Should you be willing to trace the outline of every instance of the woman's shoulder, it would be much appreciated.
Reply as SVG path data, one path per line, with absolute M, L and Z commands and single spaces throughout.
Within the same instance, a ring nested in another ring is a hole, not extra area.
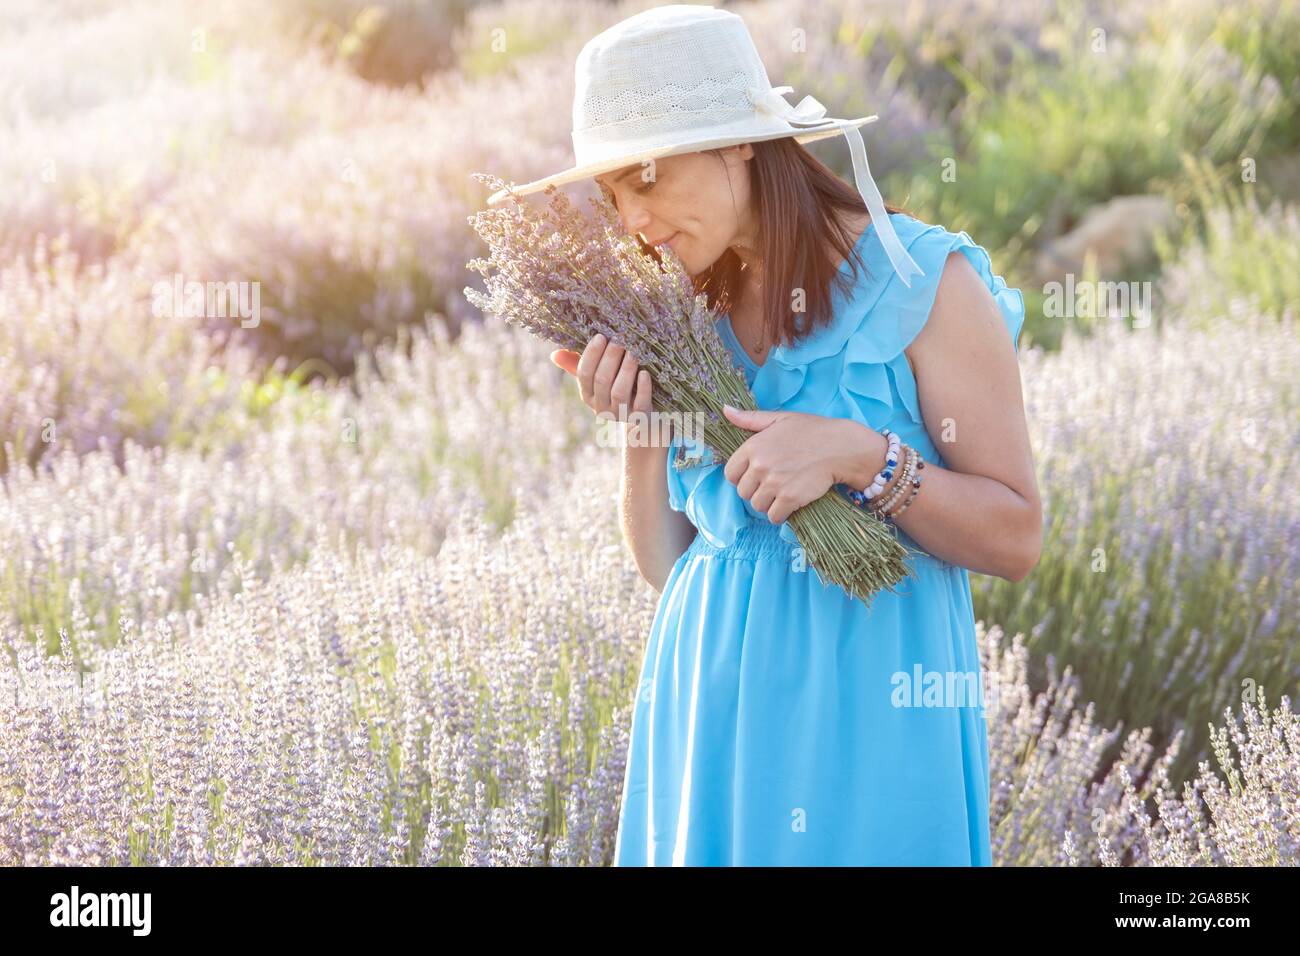
M 776 345 L 771 349 L 762 374 L 755 380 L 755 394 L 762 408 L 798 407 L 813 411 L 824 406 L 832 392 L 844 386 L 875 395 L 884 395 L 885 369 L 892 366 L 899 380 L 911 379 L 905 351 L 923 327 L 933 307 L 948 256 L 956 250 L 966 255 L 998 306 L 1013 344 L 1025 319 L 1023 296 L 993 272 L 990 255 L 964 232 L 955 232 L 900 211 L 891 215 L 891 222 L 901 243 L 923 272 L 905 284 L 895 272 L 882 244 L 869 224 L 854 247 L 859 256 L 840 267 L 853 273 L 847 285 L 833 284 L 831 320 L 790 345 Z
M 1008 286 L 1003 277 L 994 272 L 991 254 L 963 230 L 955 232 L 940 224 L 930 223 L 903 211 L 890 214 L 891 224 L 902 245 L 922 272 L 907 283 L 895 272 L 881 241 L 869 227 L 858 247 L 865 270 L 857 274 L 848 292 L 837 299 L 828 342 L 838 348 L 852 341 L 857 359 L 884 362 L 898 355 L 915 339 L 931 313 L 949 257 L 957 251 L 964 255 L 999 308 L 1013 343 L 1017 341 L 1025 316 L 1022 292 Z
M 974 270 L 1000 312 L 1013 346 L 1018 350 L 1024 318 L 1024 298 L 1020 289 L 1013 289 L 993 268 L 993 256 L 964 230 L 958 232 L 905 215 L 904 225 L 898 234 L 907 251 L 923 271 L 925 276 L 915 277 L 909 288 L 885 261 L 885 268 L 889 269 L 879 296 L 872 305 L 872 311 L 891 313 L 891 320 L 881 321 L 878 315 L 872 317 L 874 324 L 890 333 L 888 350 L 903 349 L 917 336 L 931 313 L 951 255 L 960 251 Z M 875 243 L 881 256 L 885 249 Z

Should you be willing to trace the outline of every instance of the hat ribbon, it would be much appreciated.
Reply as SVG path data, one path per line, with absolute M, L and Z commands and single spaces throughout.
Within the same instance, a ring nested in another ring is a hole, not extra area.
M 898 238 L 886 209 L 880 192 L 871 174 L 864 144 L 859 129 L 846 120 L 826 117 L 826 107 L 810 95 L 805 95 L 797 106 L 793 106 L 784 99 L 784 94 L 793 92 L 793 87 L 789 85 L 764 89 L 753 87 L 748 89 L 749 98 L 758 112 L 777 116 L 791 123 L 818 123 L 829 122 L 841 126 L 850 146 L 856 186 L 866 205 L 879 238 L 894 270 L 910 289 L 912 276 L 925 274 L 910 256 Z

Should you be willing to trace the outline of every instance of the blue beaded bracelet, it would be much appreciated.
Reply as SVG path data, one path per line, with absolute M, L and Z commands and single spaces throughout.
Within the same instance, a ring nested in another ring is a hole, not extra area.
M 892 478 L 899 459 L 900 440 L 899 436 L 888 428 L 883 428 L 880 432 L 888 441 L 888 447 L 885 465 L 866 489 L 859 491 L 843 485 L 845 492 L 854 503 L 865 508 L 871 500 L 878 496 Z

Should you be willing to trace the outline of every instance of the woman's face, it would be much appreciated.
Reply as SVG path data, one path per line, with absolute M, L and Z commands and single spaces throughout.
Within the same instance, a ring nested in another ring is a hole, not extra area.
M 629 234 L 638 234 L 649 244 L 667 242 L 691 275 L 699 274 L 714 264 L 729 246 L 740 245 L 752 247 L 753 229 L 742 212 L 750 207 L 750 181 L 746 161 L 753 156 L 752 146 L 747 143 L 723 149 L 720 153 L 702 152 L 674 155 L 625 167 L 593 177 L 607 197 L 613 201 Z

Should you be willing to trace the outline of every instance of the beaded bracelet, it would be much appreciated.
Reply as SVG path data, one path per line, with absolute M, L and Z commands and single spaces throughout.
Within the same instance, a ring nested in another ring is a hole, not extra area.
M 924 462 L 917 450 L 913 449 L 915 458 L 909 462 L 911 466 L 898 485 L 897 491 L 892 500 L 884 508 L 885 514 L 884 518 L 885 522 L 892 524 L 918 494 L 917 477 Z M 900 501 L 904 502 L 901 507 L 897 507 Z
M 838 486 L 852 502 L 863 510 L 879 517 L 878 506 L 880 502 L 880 494 L 891 479 L 900 459 L 899 448 L 908 446 L 902 444 L 898 435 L 887 428 L 882 428 L 879 432 L 889 439 L 889 450 L 885 459 L 885 466 L 863 493 L 841 482 Z
M 918 462 L 916 474 L 912 482 L 913 489 L 907 500 L 890 518 L 891 521 L 896 519 L 908 508 L 918 495 L 921 487 L 922 477 L 921 471 L 925 468 L 925 461 L 923 458 Z
M 918 455 L 911 446 L 905 445 L 906 461 L 903 471 L 897 484 L 890 494 L 875 510 L 876 515 L 882 519 L 887 518 L 895 505 L 901 500 L 910 484 Z
M 899 458 L 900 439 L 898 435 L 886 427 L 879 432 L 888 439 L 888 446 L 885 465 L 875 477 L 871 485 L 861 491 L 845 486 L 848 497 L 856 504 L 865 508 L 869 506 L 869 502 L 880 494 L 893 476 L 893 472 L 897 465 Z

